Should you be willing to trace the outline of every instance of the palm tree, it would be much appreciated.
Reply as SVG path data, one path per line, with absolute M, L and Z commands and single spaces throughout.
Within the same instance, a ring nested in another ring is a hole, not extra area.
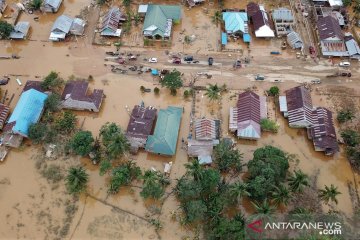
M 255 208 L 256 213 L 262 215 L 270 215 L 274 213 L 275 210 L 268 202 L 266 198 L 261 204 L 258 202 L 252 202 L 252 203 Z
M 190 163 L 185 164 L 186 170 L 187 168 L 187 173 L 191 175 L 196 181 L 201 179 L 203 174 L 203 169 L 199 162 L 195 158 L 190 165 Z
M 220 23 L 222 20 L 222 13 L 220 11 L 216 11 L 212 17 L 213 24 L 214 22 L 216 25 L 217 27 L 219 22 Z
M 68 174 L 66 178 L 66 186 L 69 192 L 73 194 L 75 193 L 79 193 L 85 190 L 87 185 L 88 179 L 88 175 L 83 167 L 79 166 L 80 167 L 72 167 L 68 170 Z
M 206 90 L 205 96 L 206 96 L 211 100 L 209 101 L 219 100 L 220 98 L 221 89 L 216 83 L 215 85 L 209 84 L 209 85 Z
M 332 201 L 338 204 L 338 201 L 336 197 L 338 195 L 342 193 L 340 192 L 336 189 L 339 189 L 332 184 L 331 183 L 330 187 L 329 187 L 325 185 L 325 188 L 319 190 L 319 195 L 320 199 L 324 201 L 325 203 L 329 203 L 329 201 Z
M 307 175 L 300 170 L 296 171 L 295 169 L 294 174 L 295 175 L 290 176 L 288 180 L 289 182 L 290 188 L 292 192 L 302 192 L 304 187 L 307 186 L 309 186 L 309 180 Z
M 291 197 L 291 193 L 289 190 L 284 184 L 280 184 L 279 186 L 275 186 L 275 190 L 272 193 L 272 200 L 275 205 L 278 206 L 282 204 L 284 204 L 286 207 L 288 204 L 288 203 L 292 196 Z
M 234 199 L 239 202 L 241 198 L 245 196 L 249 197 L 251 195 L 247 189 L 248 189 L 248 184 L 243 182 L 237 182 L 231 185 L 230 185 L 229 189 L 229 193 L 231 198 Z

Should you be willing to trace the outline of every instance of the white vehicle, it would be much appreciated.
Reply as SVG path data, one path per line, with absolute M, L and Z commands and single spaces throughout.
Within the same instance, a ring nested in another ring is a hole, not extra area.
M 349 62 L 343 61 L 345 62 L 340 62 L 339 65 L 341 67 L 349 67 L 350 66 L 350 62 Z
M 150 58 L 149 61 L 149 63 L 157 63 L 157 61 L 158 63 L 157 58 Z

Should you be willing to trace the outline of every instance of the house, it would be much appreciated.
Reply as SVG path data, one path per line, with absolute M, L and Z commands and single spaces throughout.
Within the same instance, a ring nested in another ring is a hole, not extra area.
M 59 9 L 61 5 L 62 1 L 63 0 L 45 0 L 44 3 L 43 7 L 43 11 L 47 12 L 51 12 L 54 13 L 58 12 Z
M 196 119 L 194 124 L 195 128 L 195 138 L 198 140 L 210 140 L 219 139 L 220 137 L 220 120 L 215 120 L 206 118 L 202 118 L 200 119 Z
M 85 21 L 82 19 L 78 18 L 74 18 L 74 19 L 71 26 L 70 31 L 71 34 L 81 36 L 79 35 L 83 35 L 85 29 L 86 21 Z
M 205 2 L 205 0 L 186 0 L 188 5 L 189 5 L 190 8 L 195 6 L 198 5 L 199 5 Z
M 343 1 L 341 0 L 313 0 L 314 5 L 317 6 L 322 6 L 331 7 L 333 9 L 337 9 L 337 10 L 341 8 L 343 5 Z
M 40 92 L 45 93 L 46 93 L 41 87 L 41 85 L 42 81 L 37 81 L 30 80 L 26 81 L 26 82 L 22 92 L 25 92 L 31 89 L 34 89 Z
M 8 106 L 4 104 L 0 103 L 0 129 L 2 129 L 7 118 L 10 112 L 10 110 L 9 106 Z
M 332 117 L 332 112 L 325 108 L 321 107 L 317 107 L 317 108 L 313 110 L 313 125 L 307 129 L 308 138 L 312 140 L 314 145 L 315 151 L 323 151 L 327 155 L 332 155 L 339 151 L 339 148 L 336 136 L 336 133 Z
M 173 22 L 177 22 L 180 21 L 181 15 L 181 11 L 180 6 L 174 5 L 154 5 L 150 4 L 147 8 L 147 12 L 145 17 L 143 29 L 143 34 L 145 38 L 159 40 L 169 40 L 171 36 Z
M 19 22 L 15 25 L 14 29 L 10 34 L 10 38 L 13 39 L 25 39 L 27 37 L 30 26 L 30 23 L 28 22 Z
M 333 16 L 329 15 L 318 20 L 317 25 L 320 41 L 320 46 L 323 56 L 348 56 L 348 52 L 346 50 L 346 46 L 344 40 L 344 35 L 337 20 Z
M 349 36 L 345 36 L 345 42 L 348 53 L 350 57 L 354 59 L 359 59 L 360 61 L 360 48 L 357 42 L 353 37 L 352 35 L 347 35 Z
M 251 2 L 247 4 L 247 14 L 249 19 L 252 20 L 252 16 L 259 11 L 260 11 L 260 8 L 258 4 L 253 2 Z
M 0 17 L 1 19 L 3 12 L 4 14 L 6 7 L 7 9 L 7 5 L 6 0 L 0 0 Z
M 275 34 L 271 26 L 271 23 L 267 13 L 264 8 L 263 6 L 259 6 L 260 10 L 256 12 L 252 15 L 252 19 L 253 27 L 255 32 L 255 36 L 261 38 L 268 38 L 275 37 Z
M 120 37 L 121 33 L 121 29 L 119 29 L 119 27 L 120 21 L 124 21 L 125 19 L 123 15 L 118 7 L 113 7 L 103 16 L 100 31 L 100 35 L 103 36 L 116 37 Z
M 157 119 L 156 124 L 155 130 L 153 135 L 149 135 L 146 143 L 145 150 L 149 152 L 161 155 L 171 156 L 175 155 L 176 151 L 177 142 L 180 126 L 181 120 L 181 116 L 184 108 L 170 106 L 166 109 L 160 109 Z
M 20 146 L 23 138 L 27 138 L 29 133 L 28 131 L 30 126 L 38 122 L 44 109 L 45 101 L 49 95 L 38 91 L 34 89 L 30 89 L 22 93 L 18 102 L 6 125 L 5 125 L 3 129 L 4 135 L 3 143 L 7 146 L 16 147 Z
M 60 15 L 55 21 L 51 29 L 49 40 L 54 41 L 59 41 L 64 40 L 66 36 L 70 31 L 73 22 L 73 18 L 70 17 L 66 15 Z
M 266 109 L 266 98 L 262 98 L 255 93 L 251 91 L 247 91 L 239 95 L 236 107 L 230 109 L 230 113 L 229 128 L 231 132 L 236 132 L 237 137 L 245 139 L 256 140 L 260 138 L 261 136 L 260 120 L 263 118 L 266 118 L 267 113 L 265 109 Z
M 284 8 L 278 8 L 280 9 L 275 9 L 272 13 L 272 17 L 275 27 L 276 34 L 278 37 L 283 36 L 285 36 L 293 30 L 293 25 L 294 27 L 295 21 L 293 15 L 290 9 Z
M 71 81 L 66 83 L 61 99 L 62 100 L 61 107 L 65 109 L 81 110 L 85 110 L 93 112 L 99 112 L 103 99 L 104 95 L 103 90 L 98 89 L 94 89 L 92 93 L 88 93 L 88 87 L 89 83 L 86 81 Z
M 150 106 L 146 107 L 142 105 L 136 105 L 133 109 L 131 114 L 129 123 L 127 128 L 126 135 L 131 147 L 131 152 L 136 153 L 139 148 L 144 148 L 148 137 L 150 135 L 154 125 L 156 116 L 157 110 L 156 108 Z
M 218 139 L 210 140 L 201 140 L 189 139 L 187 145 L 187 152 L 189 156 L 190 157 L 194 157 L 198 158 L 199 163 L 202 164 L 211 164 L 212 162 L 212 155 L 214 146 L 218 145 L 219 144 L 219 140 Z
M 243 41 L 246 42 L 250 42 L 250 35 L 248 31 L 248 17 L 246 12 L 234 12 L 230 11 L 232 12 L 223 12 L 222 14 L 223 20 L 225 24 L 225 30 L 228 35 L 234 36 L 238 36 L 243 37 Z
M 302 49 L 304 45 L 304 44 L 300 36 L 297 32 L 291 31 L 291 32 L 287 34 L 287 42 L 290 47 L 294 49 Z
M 300 86 L 293 88 L 286 91 L 286 97 L 287 107 L 289 126 L 295 128 L 299 128 L 310 127 L 313 123 L 313 116 L 312 111 L 313 109 L 311 95 L 309 91 L 303 86 Z

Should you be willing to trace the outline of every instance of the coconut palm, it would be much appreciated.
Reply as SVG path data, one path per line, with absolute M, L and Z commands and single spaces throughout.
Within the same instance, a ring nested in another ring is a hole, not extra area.
M 219 100 L 221 95 L 220 96 L 221 90 L 221 89 L 216 83 L 215 85 L 209 84 L 209 85 L 206 90 L 205 96 L 207 96 L 208 97 L 210 101 Z
M 329 203 L 329 201 L 332 201 L 338 204 L 338 201 L 336 197 L 338 195 L 342 193 L 340 192 L 336 189 L 339 189 L 332 184 L 331 183 L 330 187 L 329 187 L 325 185 L 325 188 L 319 190 L 319 195 L 320 199 L 324 201 L 325 203 Z
M 66 178 L 66 186 L 68 191 L 73 194 L 75 193 L 79 193 L 85 190 L 87 185 L 88 179 L 88 175 L 83 167 L 79 166 L 80 167 L 72 167 L 68 170 L 68 174 Z
M 262 215 L 269 215 L 273 214 L 275 210 L 274 207 L 271 206 L 267 200 L 266 198 L 262 203 L 256 202 L 252 202 L 252 203 L 255 208 L 256 213 Z
M 292 192 L 302 192 L 305 186 L 309 186 L 309 180 L 307 175 L 300 170 L 296 171 L 295 169 L 294 174 L 295 175 L 290 176 L 288 180 L 289 182 L 290 188 Z
M 187 168 L 187 173 L 192 176 L 193 176 L 194 180 L 200 180 L 202 177 L 203 173 L 203 169 L 199 162 L 195 159 L 191 162 L 193 163 L 189 163 L 185 164 L 186 170 Z
M 214 22 L 216 25 L 217 27 L 218 25 L 222 20 L 222 13 L 220 11 L 216 11 L 212 17 L 213 24 Z
M 286 207 L 288 204 L 288 203 L 292 196 L 291 197 L 291 193 L 289 190 L 284 184 L 280 184 L 279 186 L 275 186 L 275 188 L 273 192 L 272 193 L 272 200 L 275 205 L 278 206 L 282 204 L 284 204 Z
M 229 191 L 230 196 L 232 199 L 236 199 L 239 202 L 241 198 L 245 196 L 249 197 L 251 195 L 247 189 L 248 189 L 248 184 L 243 182 L 237 182 L 231 185 L 230 184 Z

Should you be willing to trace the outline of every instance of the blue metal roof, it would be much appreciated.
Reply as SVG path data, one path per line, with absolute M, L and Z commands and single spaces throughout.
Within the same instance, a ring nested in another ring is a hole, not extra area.
M 9 123 L 16 122 L 12 129 L 13 132 L 20 134 L 27 137 L 28 133 L 28 129 L 31 124 L 37 123 L 40 118 L 42 112 L 44 107 L 45 100 L 47 99 L 48 95 L 44 93 L 38 91 L 34 89 L 30 89 L 22 93 L 18 102 L 9 120 Z
M 223 32 L 221 34 L 221 41 L 222 45 L 226 45 L 228 43 L 227 38 L 227 34 Z
M 246 43 L 250 43 L 251 39 L 251 38 L 250 34 L 246 33 L 244 34 L 243 35 L 243 41 Z
M 244 33 L 245 31 L 245 24 L 247 23 L 248 19 L 247 13 L 245 12 L 224 12 L 222 16 L 225 23 L 225 30 L 229 33 L 234 33 L 240 31 Z

